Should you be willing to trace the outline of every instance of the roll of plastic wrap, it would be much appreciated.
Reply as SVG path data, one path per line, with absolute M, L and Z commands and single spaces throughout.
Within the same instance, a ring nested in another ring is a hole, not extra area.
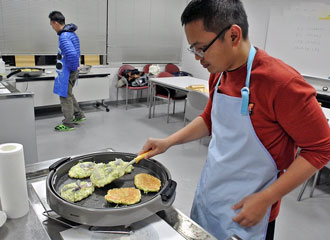
M 26 179 L 24 158 L 23 147 L 21 144 L 13 143 L 0 144 L 0 195 L 2 210 L 6 213 L 8 218 L 13 218 L 11 219 L 19 218 L 27 214 L 29 210 L 29 204 L 28 199 Z

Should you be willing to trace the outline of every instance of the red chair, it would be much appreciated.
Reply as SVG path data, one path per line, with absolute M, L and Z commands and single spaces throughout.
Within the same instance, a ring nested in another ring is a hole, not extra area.
M 186 93 L 172 89 L 156 85 L 155 88 L 155 93 L 153 97 L 153 118 L 155 114 L 155 112 L 156 98 L 168 101 L 167 116 L 167 123 L 169 123 L 169 114 L 170 104 L 172 100 L 173 102 L 173 115 L 175 112 L 175 102 L 178 101 L 185 101 L 184 104 L 184 113 L 185 111 L 186 105 L 186 101 L 185 100 L 187 96 Z M 162 72 L 156 77 L 160 78 L 165 77 L 174 77 L 174 75 L 167 72 Z
M 174 77 L 174 75 L 170 73 L 165 71 L 166 72 L 160 72 L 157 77 L 159 78 L 168 77 Z
M 141 90 L 148 89 L 148 85 L 146 86 L 137 87 L 129 86 L 126 78 L 122 76 L 124 70 L 131 70 L 136 69 L 131 65 L 125 64 L 120 67 L 118 71 L 118 80 L 121 79 L 123 79 L 125 81 L 125 85 L 120 88 L 126 88 L 126 109 L 127 111 L 128 99 L 128 91 L 130 90 L 134 90 L 138 91 Z M 117 105 L 118 103 L 118 96 L 119 88 L 117 88 Z M 141 92 L 141 97 L 142 95 L 142 90 Z
M 118 75 L 121 77 L 124 70 L 132 70 L 136 68 L 134 67 L 133 66 L 128 64 L 125 64 L 123 65 L 119 68 Z
M 152 64 L 148 64 L 143 67 L 143 72 L 146 74 L 150 73 L 149 72 L 149 68 L 151 65 Z
M 175 76 L 191 76 L 192 78 L 192 74 L 189 73 L 184 71 L 180 71 L 179 67 L 178 67 L 174 64 L 173 64 L 170 63 L 165 66 L 165 72 L 167 72 L 173 74 Z
M 176 72 L 179 72 L 180 71 L 179 67 L 174 64 L 170 63 L 166 65 L 165 68 L 165 72 L 167 72 L 173 74 Z

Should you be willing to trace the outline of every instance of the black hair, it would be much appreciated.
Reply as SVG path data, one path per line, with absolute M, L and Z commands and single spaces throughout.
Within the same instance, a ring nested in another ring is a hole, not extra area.
M 57 11 L 52 11 L 49 15 L 49 19 L 52 21 L 58 22 L 59 24 L 64 25 L 65 23 L 65 18 L 63 14 L 61 12 Z
M 242 30 L 243 39 L 248 39 L 248 23 L 247 16 L 242 3 L 240 0 L 192 0 L 187 6 L 184 10 L 181 16 L 181 22 L 183 26 L 191 22 L 198 20 L 202 20 L 206 31 L 213 32 L 217 34 L 223 29 L 231 25 L 235 24 L 239 26 Z

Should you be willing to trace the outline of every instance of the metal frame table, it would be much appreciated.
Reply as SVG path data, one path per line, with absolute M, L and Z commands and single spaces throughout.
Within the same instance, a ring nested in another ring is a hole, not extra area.
M 153 101 L 153 97 L 155 93 L 155 86 L 157 85 L 176 90 L 184 91 L 185 92 L 189 92 L 190 90 L 186 88 L 192 85 L 204 85 L 205 89 L 208 89 L 208 81 L 203 79 L 196 78 L 188 76 L 182 76 L 180 77 L 176 77 L 156 78 L 150 78 L 149 81 L 149 94 L 148 92 L 149 98 L 149 113 L 148 118 L 151 118 L 151 109 L 154 103 Z

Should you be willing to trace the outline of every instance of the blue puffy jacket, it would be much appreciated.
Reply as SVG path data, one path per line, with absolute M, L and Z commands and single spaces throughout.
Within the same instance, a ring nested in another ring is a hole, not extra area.
M 78 28 L 75 24 L 66 24 L 62 30 L 58 32 L 59 38 L 59 47 L 62 51 L 62 55 L 65 55 L 67 60 L 67 66 L 70 70 L 72 72 L 76 71 L 79 66 L 80 48 L 80 44 L 79 39 L 75 32 Z
M 70 72 L 75 72 L 79 66 L 80 48 L 80 44 L 79 39 L 75 32 L 77 30 L 77 26 L 73 24 L 66 24 L 62 30 L 58 32 L 59 38 L 59 44 L 58 55 L 57 59 L 56 70 L 58 74 L 57 78 L 55 79 L 53 92 L 58 95 L 63 97 L 67 97 L 67 92 L 69 81 Z

